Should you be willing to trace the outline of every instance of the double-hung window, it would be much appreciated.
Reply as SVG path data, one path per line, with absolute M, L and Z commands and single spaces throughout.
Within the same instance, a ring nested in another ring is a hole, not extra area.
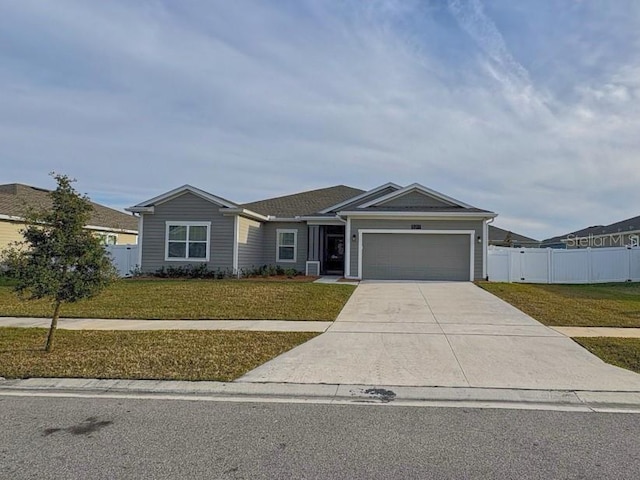
M 292 263 L 296 262 L 297 254 L 297 230 L 293 229 L 277 229 L 276 261 L 279 262 L 288 262 Z
M 209 261 L 210 241 L 210 234 L 211 222 L 188 222 L 166 221 L 166 234 L 165 257 L 165 261 Z

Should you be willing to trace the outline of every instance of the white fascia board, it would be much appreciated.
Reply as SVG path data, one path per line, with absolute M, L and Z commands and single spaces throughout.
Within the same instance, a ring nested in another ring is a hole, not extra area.
M 268 217 L 246 209 L 242 208 L 220 208 L 219 211 L 224 215 L 237 215 L 244 216 L 258 220 L 263 221 L 268 221 L 269 219 Z
M 317 213 L 328 213 L 332 211 L 371 195 L 376 193 L 387 188 L 394 188 L 398 190 L 402 188 L 402 187 L 394 183 L 390 182 L 365 192 L 322 210 Z
M 401 219 L 408 219 L 412 218 L 419 219 L 429 219 L 431 218 L 440 220 L 445 219 L 477 219 L 496 218 L 497 214 L 490 212 L 461 212 L 457 213 L 453 212 L 382 212 L 360 211 L 344 211 L 337 214 L 341 216 L 346 216 L 353 219 L 358 218 Z
M 87 225 L 84 227 L 90 230 L 100 231 L 111 232 L 123 233 L 134 234 L 138 234 L 138 230 L 125 229 L 108 227 L 89 225 Z
M 273 222 L 294 222 L 298 223 L 305 222 L 299 217 L 279 217 L 271 216 L 271 215 L 267 217 L 268 221 Z
M 187 184 L 136 205 L 130 208 L 146 207 L 163 203 L 179 195 L 189 192 L 213 203 L 229 208 L 237 208 L 238 205 Z
M 154 207 L 152 206 L 146 207 L 135 206 L 126 208 L 124 209 L 132 213 L 146 213 L 153 214 L 154 212 Z
M 85 225 L 85 228 L 89 230 L 110 232 L 136 234 L 139 233 L 135 230 L 119 228 L 91 225 Z M 22 217 L 0 214 L 0 220 L 4 220 L 20 222 L 25 222 L 25 219 Z
M 361 209 L 375 205 L 379 205 L 387 202 L 393 199 L 400 197 L 413 191 L 418 191 L 425 194 L 450 204 L 467 208 L 475 208 L 470 205 L 431 189 L 417 183 L 415 183 L 401 189 L 356 207 Z
M 22 217 L 0 214 L 0 220 L 19 221 L 24 221 L 24 218 Z
M 299 219 L 303 221 L 306 221 L 308 225 L 344 225 L 347 221 L 336 216 L 334 217 L 309 216 L 300 216 Z

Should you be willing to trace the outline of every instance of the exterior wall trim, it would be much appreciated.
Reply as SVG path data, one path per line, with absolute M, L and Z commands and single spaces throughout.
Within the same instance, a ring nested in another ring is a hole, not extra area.
M 345 229 L 345 266 L 344 264 L 345 273 L 344 274 L 345 278 L 351 278 L 351 245 L 352 241 L 351 224 L 351 218 L 347 216 L 347 221 Z
M 400 229 L 359 229 L 359 235 L 358 258 L 358 279 L 362 279 L 362 273 L 363 267 L 362 263 L 363 249 L 363 235 L 366 234 L 422 234 L 432 234 L 437 235 L 442 234 L 447 235 L 452 234 L 469 235 L 470 239 L 470 251 L 469 280 L 474 281 L 474 262 L 475 240 L 474 238 L 475 230 L 422 230 Z
M 137 264 L 138 269 L 142 270 L 142 264 L 143 242 L 144 214 L 140 214 L 138 220 L 138 229 L 139 227 L 138 236 L 138 241 Z
M 234 218 L 234 222 L 233 253 L 232 263 L 233 273 L 237 275 L 239 274 L 239 238 L 240 232 L 239 217 L 237 214 Z

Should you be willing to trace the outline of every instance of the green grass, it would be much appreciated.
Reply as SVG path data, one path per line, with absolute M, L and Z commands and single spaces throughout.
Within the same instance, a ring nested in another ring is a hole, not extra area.
M 544 324 L 552 326 L 596 326 L 619 327 L 640 327 L 640 283 L 599 284 L 595 285 L 545 285 L 480 282 L 479 286 L 508 302 Z
M 640 338 L 620 338 L 598 337 L 582 337 L 572 339 L 608 363 L 640 373 Z
M 206 331 L 76 331 L 57 330 L 53 352 L 47 354 L 43 350 L 47 329 L 37 328 L 0 328 L 0 375 L 9 378 L 52 377 L 134 379 L 199 380 L 231 381 L 276 356 L 314 337 L 316 333 L 282 332 Z
M 13 286 L 17 283 L 16 282 L 15 280 L 2 275 L 0 275 L 0 287 L 5 286 Z
M 349 285 L 332 285 L 290 281 L 185 280 L 119 280 L 109 287 L 97 297 L 72 304 L 64 304 L 61 313 L 62 317 L 84 318 L 161 319 L 269 319 L 292 320 L 334 320 L 356 287 Z M 18 299 L 10 286 L 2 286 L 0 290 L 0 316 L 33 317 L 49 317 L 53 311 L 50 303 L 43 301 L 27 301 Z

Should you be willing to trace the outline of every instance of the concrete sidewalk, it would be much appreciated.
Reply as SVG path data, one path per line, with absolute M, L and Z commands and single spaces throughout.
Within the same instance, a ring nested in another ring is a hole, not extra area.
M 71 330 L 230 330 L 326 332 L 335 322 L 323 321 L 250 320 L 146 320 L 124 319 L 87 319 L 63 318 L 59 321 L 59 328 Z M 548 327 L 566 337 L 605 337 L 640 338 L 640 328 L 612 327 Z M 0 317 L 0 327 L 37 327 L 48 328 L 51 320 L 47 318 L 23 317 Z M 429 327 L 420 322 L 395 327 L 398 332 L 429 333 L 440 333 L 436 327 Z M 332 331 L 357 331 L 358 326 L 341 324 L 333 326 Z M 367 331 L 376 330 L 381 331 L 395 328 L 392 325 L 378 325 L 374 324 L 367 327 Z M 511 331 L 523 333 L 527 330 L 521 328 Z M 482 333 L 482 327 L 476 327 L 476 334 Z M 449 331 L 454 331 L 456 327 L 444 327 Z
M 336 384 L 266 384 L 176 381 L 37 378 L 22 380 L 4 380 L 0 379 L 0 396 L 21 396 L 160 399 L 169 400 L 303 403 L 387 405 L 394 406 L 455 407 L 553 410 L 587 412 L 605 412 L 640 413 L 640 392 L 618 392 L 551 390 L 528 390 L 510 389 L 410 387 Z
M 454 282 L 365 282 L 360 284 L 332 326 L 323 334 L 264 364 L 240 378 L 238 382 L 309 383 L 417 386 L 565 390 L 640 391 L 640 375 L 605 363 L 564 335 L 539 323 L 511 305 L 470 283 Z
M 109 319 L 88 319 L 60 318 L 57 328 L 71 330 L 224 330 L 310 332 L 325 332 L 333 322 L 315 321 L 258 320 L 131 320 Z M 38 327 L 49 328 L 51 320 L 42 318 L 11 317 L 0 317 L 0 327 Z
M 640 338 L 640 328 L 618 327 L 550 327 L 552 329 L 569 337 L 607 337 L 630 338 Z

